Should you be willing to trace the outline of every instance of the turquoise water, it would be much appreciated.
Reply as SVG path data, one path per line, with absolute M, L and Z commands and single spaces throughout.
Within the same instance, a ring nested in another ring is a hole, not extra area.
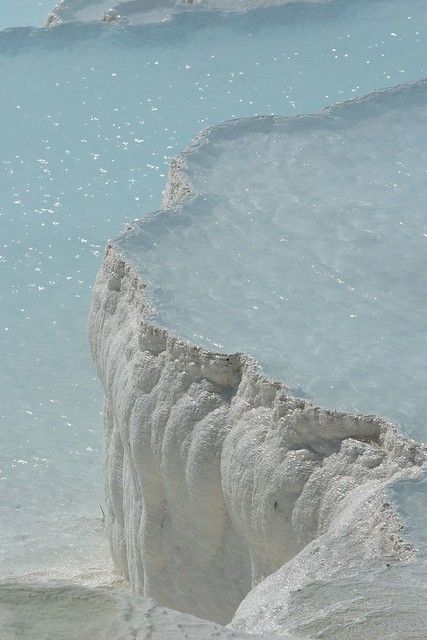
M 209 130 L 204 143 L 185 155 L 185 174 L 199 197 L 171 215 L 163 212 L 145 219 L 118 241 L 118 247 L 143 271 L 160 324 L 192 342 L 216 351 L 249 353 L 255 357 L 269 376 L 286 382 L 296 393 L 319 405 L 356 413 L 385 416 L 418 440 L 426 436 L 427 388 L 426 346 L 427 298 L 422 293 L 427 269 L 425 203 L 427 196 L 425 169 L 427 165 L 427 82 L 419 82 L 376 93 L 361 101 L 349 101 L 319 115 L 289 119 L 252 118 Z
M 86 322 L 91 288 L 107 239 L 117 234 L 124 224 L 158 207 L 170 159 L 202 128 L 230 118 L 269 113 L 288 115 L 308 112 L 383 87 L 418 78 L 425 74 L 427 6 L 424 0 L 363 0 L 356 2 L 334 2 L 326 6 L 296 6 L 254 11 L 246 14 L 188 14 L 165 24 L 139 27 L 69 24 L 50 30 L 27 28 L 0 32 L 1 115 L 4 125 L 0 133 L 0 199 L 1 254 L 0 323 L 3 365 L 0 371 L 0 425 L 3 443 L 0 456 L 2 574 L 41 569 L 63 557 L 65 548 L 78 566 L 92 553 L 95 565 L 102 553 L 97 551 L 102 495 L 101 446 L 102 393 L 87 351 Z M 35 11 L 26 23 L 39 21 Z M 16 24 L 24 24 L 21 10 Z
M 52 0 L 3 0 L 2 5 L 2 10 L 0 14 L 0 30 L 9 28 L 33 26 L 40 27 L 44 24 L 45 20 L 53 5 Z

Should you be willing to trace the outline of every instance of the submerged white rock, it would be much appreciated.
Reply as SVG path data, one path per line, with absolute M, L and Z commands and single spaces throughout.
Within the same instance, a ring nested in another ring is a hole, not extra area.
M 249 355 L 215 353 L 184 341 L 156 321 L 150 289 L 163 286 L 151 276 L 148 288 L 139 257 L 147 246 L 168 236 L 168 224 L 180 226 L 180 216 L 193 206 L 189 197 L 203 190 L 203 169 L 197 186 L 186 168 L 192 161 L 215 176 L 219 138 L 232 137 L 234 151 L 240 152 L 234 129 L 250 129 L 250 120 L 206 136 L 173 166 L 165 199 L 168 209 L 132 228 L 109 247 L 94 289 L 90 323 L 92 353 L 105 389 L 105 451 L 106 523 L 116 570 L 130 581 L 133 589 L 165 606 L 222 623 L 231 622 L 235 628 L 260 633 L 290 633 L 295 637 L 355 638 L 420 637 L 424 626 L 418 577 L 407 568 L 417 560 L 414 547 L 403 537 L 402 523 L 386 496 L 388 488 L 400 480 L 418 478 L 425 458 L 424 449 L 381 418 L 327 410 L 293 397 L 284 383 L 268 379 Z M 266 122 L 285 130 L 294 123 L 303 131 L 307 121 L 299 120 L 253 120 L 255 135 Z M 346 110 L 363 111 L 363 102 L 356 102 L 325 113 L 323 117 L 338 125 Z M 381 112 L 384 94 L 369 99 L 375 115 Z M 389 610 L 396 598 L 402 608 L 400 617 Z M 309 136 L 316 129 L 316 116 L 308 120 Z M 184 282 L 179 296 L 185 308 L 186 291 Z M 403 97 L 411 94 L 416 88 L 403 89 Z M 404 587 L 406 600 L 398 596 Z
M 134 24 L 156 23 L 169 20 L 173 16 L 185 12 L 197 10 L 207 10 L 244 11 L 264 7 L 298 3 L 317 4 L 328 2 L 331 0 L 116 0 L 112 2 L 108 0 L 61 0 L 53 9 L 47 18 L 46 25 L 51 26 L 70 21 L 94 21 L 99 20 L 110 23 L 123 22 Z
M 68 585 L 48 586 L 26 586 L 18 584 L 0 584 L 0 620 L 2 640 L 173 640 L 184 637 L 188 640 L 198 640 L 212 638 L 220 640 L 256 640 L 259 636 L 237 633 L 220 625 L 161 607 L 151 600 L 138 597 L 121 590 L 91 589 Z

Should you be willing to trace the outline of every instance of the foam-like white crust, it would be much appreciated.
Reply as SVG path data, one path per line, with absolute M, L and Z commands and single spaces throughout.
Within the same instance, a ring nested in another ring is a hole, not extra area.
M 402 536 L 403 526 L 386 497 L 387 487 L 400 479 L 419 477 L 426 450 L 381 418 L 326 410 L 290 396 L 285 384 L 267 378 L 248 354 L 219 354 L 197 347 L 156 325 L 144 276 L 121 252 L 120 244 L 110 244 L 94 287 L 90 321 L 90 339 L 93 357 L 105 389 L 105 452 L 106 524 L 116 570 L 130 581 L 133 589 L 168 607 L 233 626 L 244 631 L 262 633 L 296 633 L 295 637 L 310 637 L 307 629 L 330 639 L 345 637 L 350 624 L 354 637 L 406 637 L 406 631 L 422 634 L 423 620 L 418 579 L 404 568 L 413 560 L 414 550 Z M 202 133 L 195 144 L 172 163 L 164 202 L 166 213 L 195 193 L 186 169 L 187 158 L 206 144 L 209 137 Z M 399 626 L 389 609 L 393 598 L 402 603 L 404 590 L 406 599 Z M 353 613 L 356 609 L 360 625 L 353 628 Z M 244 126 L 239 122 L 227 126 Z
M 46 26 L 54 26 L 64 22 L 75 21 L 92 21 L 99 20 L 109 23 L 125 22 L 135 24 L 157 23 L 169 20 L 175 15 L 185 12 L 197 10 L 218 10 L 236 12 L 266 7 L 289 4 L 319 4 L 328 2 L 331 0 L 117 0 L 113 3 L 108 0 L 61 0 L 53 9 L 46 20 Z
M 353 567 L 391 558 L 399 562 L 409 558 L 412 552 L 400 535 L 401 524 L 391 508 L 384 505 L 383 489 L 396 478 L 418 476 L 423 457 L 422 448 L 381 419 L 325 410 L 289 396 L 284 384 L 267 379 L 246 354 L 217 354 L 195 347 L 154 324 L 142 275 L 110 245 L 94 288 L 90 322 L 90 337 L 93 356 L 105 388 L 105 481 L 107 505 L 106 523 L 116 570 L 130 581 L 133 589 L 169 607 L 220 622 L 228 622 L 247 593 L 280 568 L 281 631 L 289 593 L 302 588 L 319 572 L 332 575 L 351 559 Z M 262 619 L 250 601 L 239 608 L 235 624 L 262 632 Z M 188 194 L 179 159 L 171 173 L 167 197 L 176 202 L 177 194 Z M 254 593 L 262 608 L 264 597 L 272 603 L 271 578 Z

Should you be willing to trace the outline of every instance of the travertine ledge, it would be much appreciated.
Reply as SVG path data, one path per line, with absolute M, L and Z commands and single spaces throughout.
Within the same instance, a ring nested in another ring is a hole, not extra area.
M 195 346 L 157 325 L 144 275 L 122 252 L 119 244 L 111 243 L 94 287 L 90 321 L 90 338 L 93 357 L 105 389 L 105 462 L 106 524 L 116 570 L 130 581 L 132 588 L 166 606 L 250 632 L 265 633 L 317 633 L 335 640 L 345 636 L 352 621 L 352 602 L 357 601 L 362 637 L 382 638 L 396 622 L 388 609 L 394 598 L 407 598 L 401 629 L 419 632 L 423 626 L 418 584 L 403 569 L 416 552 L 403 536 L 403 525 L 387 498 L 388 487 L 399 480 L 419 478 L 426 450 L 383 419 L 323 409 L 291 395 L 284 382 L 269 380 L 247 353 L 220 354 Z M 164 203 L 167 215 L 197 194 L 186 171 L 186 158 L 208 141 L 203 133 L 194 145 L 172 163 Z M 280 123 L 280 118 L 259 118 L 255 126 L 268 127 Z M 365 99 L 353 102 L 351 107 L 364 109 Z M 322 113 L 336 115 L 343 106 Z M 245 129 L 248 120 L 234 124 Z M 325 608 L 324 595 L 332 605 Z M 219 127 L 209 133 L 214 139 Z
M 390 508 L 384 509 L 382 489 L 395 478 L 418 476 L 423 456 L 421 448 L 383 420 L 324 410 L 288 395 L 284 384 L 266 379 L 249 356 L 215 354 L 186 343 L 150 321 L 151 311 L 145 286 L 136 270 L 110 245 L 94 289 L 90 325 L 92 353 L 105 388 L 105 483 L 107 506 L 106 523 L 116 570 L 130 580 L 133 590 L 154 598 L 161 604 L 215 621 L 228 622 L 247 592 L 298 554 L 315 539 L 333 532 L 333 538 L 345 539 L 364 563 L 369 556 L 406 559 L 412 551 L 400 536 L 400 523 Z

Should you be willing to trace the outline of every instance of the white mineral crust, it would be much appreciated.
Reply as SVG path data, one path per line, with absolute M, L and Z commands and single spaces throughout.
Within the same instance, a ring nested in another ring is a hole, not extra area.
M 290 599 L 318 580 L 342 580 L 347 576 L 362 576 L 367 567 L 405 564 L 413 556 L 413 548 L 401 538 L 401 522 L 383 495 L 386 487 L 398 479 L 418 477 L 423 459 L 422 449 L 382 419 L 325 410 L 289 395 L 285 385 L 265 378 L 254 360 L 245 354 L 218 354 L 193 346 L 155 324 L 142 275 L 123 258 L 113 244 L 109 246 L 94 288 L 90 325 L 92 353 L 105 388 L 105 458 L 106 524 L 116 571 L 130 581 L 133 590 L 171 608 L 217 622 L 229 623 L 246 631 L 284 633 L 291 623 Z M 178 160 L 171 174 L 167 198 L 189 195 Z M 368 575 L 359 592 L 366 593 L 373 579 Z M 374 602 L 384 609 L 384 598 Z M 368 605 L 359 616 L 370 614 Z
M 323 409 L 291 395 L 285 384 L 267 378 L 250 355 L 215 353 L 193 345 L 156 323 L 144 273 L 120 250 L 120 243 L 111 243 L 94 287 L 90 323 L 90 338 L 93 357 L 105 389 L 105 460 L 106 524 L 116 571 L 129 581 L 134 591 L 173 609 L 230 626 L 240 631 L 263 634 L 288 634 L 294 638 L 421 638 L 426 622 L 417 572 L 405 571 L 417 555 L 413 546 L 404 538 L 403 525 L 386 495 L 398 480 L 419 478 L 426 451 L 383 419 Z M 165 199 L 166 215 L 173 215 L 172 208 L 185 202 L 195 191 L 185 165 L 193 148 L 198 154 L 206 141 L 202 134 L 195 146 L 172 163 Z
M 111 2 L 111 0 L 61 0 L 52 10 L 46 20 L 46 26 L 54 26 L 64 22 L 75 21 L 94 21 L 99 20 L 110 23 L 123 22 L 134 24 L 155 23 L 167 21 L 179 13 L 197 10 L 219 10 L 236 12 L 272 6 L 299 3 L 320 4 L 331 0 L 118 0 Z
M 2 640 L 159 640 L 175 640 L 184 638 L 188 640 L 260 640 L 261 637 L 237 632 L 217 624 L 159 606 L 154 601 L 136 596 L 119 589 L 87 589 L 74 585 L 44 586 L 40 585 L 0 584 L 0 620 Z

